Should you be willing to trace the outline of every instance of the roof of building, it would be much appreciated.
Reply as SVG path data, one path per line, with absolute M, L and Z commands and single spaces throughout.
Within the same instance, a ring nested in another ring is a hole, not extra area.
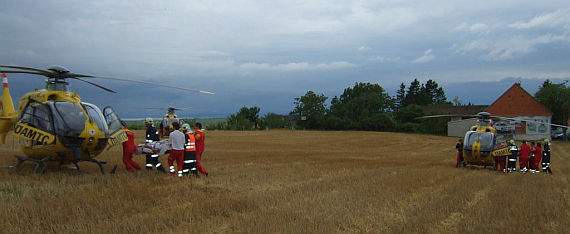
M 480 112 L 485 111 L 485 109 L 489 106 L 485 105 L 474 105 L 458 106 L 454 106 L 447 104 L 438 104 L 440 105 L 423 106 L 421 107 L 424 113 L 427 114 L 438 114 L 461 115 L 475 115 Z
M 506 116 L 552 116 L 552 112 L 543 105 L 537 101 L 534 97 L 521 87 L 520 83 L 515 83 L 492 104 L 485 110 L 493 115 Z

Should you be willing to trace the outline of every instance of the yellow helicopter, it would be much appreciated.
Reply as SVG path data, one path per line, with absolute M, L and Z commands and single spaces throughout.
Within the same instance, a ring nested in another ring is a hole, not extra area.
M 177 110 L 183 110 L 191 108 L 189 107 L 183 107 L 183 108 L 168 106 L 170 107 L 164 108 L 144 108 L 147 109 L 152 109 L 165 110 L 168 112 L 163 115 L 163 118 L 159 125 L 159 136 L 162 137 L 168 137 L 169 135 L 174 129 L 172 125 L 174 122 L 178 122 L 181 126 L 184 123 L 183 120 L 179 119 L 177 115 L 173 112 Z
M 14 168 L 27 161 L 36 163 L 33 173 L 44 173 L 47 168 L 46 161 L 59 161 L 61 165 L 65 163 L 73 163 L 80 172 L 78 162 L 83 161 L 93 162 L 98 165 L 102 173 L 105 173 L 102 164 L 106 164 L 94 158 L 106 148 L 114 146 L 127 140 L 126 133 L 119 117 L 110 106 L 105 107 L 102 111 L 95 105 L 81 101 L 80 96 L 76 93 L 69 91 L 69 84 L 66 79 L 78 80 L 92 85 L 112 93 L 116 92 L 85 79 L 97 78 L 133 82 L 165 87 L 208 94 L 212 92 L 128 79 L 94 76 L 71 73 L 68 69 L 61 66 L 52 66 L 45 70 L 27 67 L 0 65 L 0 71 L 3 75 L 3 92 L 0 102 L 0 141 L 4 145 L 7 133 L 13 130 L 12 134 L 20 138 L 20 147 L 25 156 L 16 156 L 18 161 Z M 18 110 L 15 110 L 9 91 L 6 73 L 18 73 L 38 75 L 47 77 L 45 89 L 30 92 L 21 97 L 18 102 Z
M 503 156 L 507 156 L 511 154 L 509 147 L 507 147 L 507 135 L 502 134 L 498 134 L 497 130 L 492 125 L 492 119 L 502 119 L 519 121 L 522 119 L 500 116 L 494 116 L 487 112 L 479 112 L 476 116 L 468 115 L 436 115 L 419 117 L 415 119 L 437 118 L 446 117 L 477 117 L 477 125 L 473 126 L 465 133 L 465 137 L 463 139 L 463 157 L 465 162 L 470 165 L 489 166 L 494 166 L 494 157 Z M 550 124 L 548 125 L 568 128 L 568 126 L 548 123 Z M 530 120 L 522 120 L 528 122 L 537 122 Z

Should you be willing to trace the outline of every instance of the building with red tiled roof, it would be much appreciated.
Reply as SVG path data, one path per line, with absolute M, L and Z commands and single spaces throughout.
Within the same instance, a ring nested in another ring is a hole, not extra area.
M 493 115 L 513 117 L 518 116 L 552 116 L 552 112 L 543 105 L 537 101 L 534 97 L 521 87 L 521 84 L 515 83 L 492 104 L 485 110 Z
M 550 127 L 552 112 L 536 100 L 533 96 L 523 89 L 519 83 L 515 83 L 507 90 L 494 102 L 484 110 L 494 115 L 515 118 L 516 120 L 508 119 L 494 119 L 494 127 L 500 134 L 505 135 L 509 138 L 513 138 L 517 140 L 537 140 L 550 139 Z M 459 133 L 463 132 L 463 135 L 467 130 L 469 125 L 474 125 L 475 119 L 452 121 L 448 123 L 448 136 L 461 136 Z

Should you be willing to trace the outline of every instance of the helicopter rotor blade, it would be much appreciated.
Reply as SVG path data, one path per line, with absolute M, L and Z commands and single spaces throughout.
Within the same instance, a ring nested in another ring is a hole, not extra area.
M 501 116 L 489 116 L 492 118 L 504 119 L 516 121 L 522 121 L 536 123 L 542 124 L 546 124 L 552 126 L 566 128 L 570 128 L 570 126 L 556 124 L 550 123 L 548 123 L 532 120 L 520 118 L 507 117 Z
M 69 78 L 95 78 L 97 77 L 89 75 L 77 74 L 73 73 L 69 73 L 64 75 L 66 76 L 64 77 Z
M 0 65 L 0 67 L 6 68 L 10 68 L 22 70 L 35 71 L 41 73 L 52 73 L 52 72 L 45 70 L 33 68 L 28 67 L 16 66 L 4 65 Z
M 23 71 L 7 70 L 0 70 L 0 73 L 6 73 L 23 74 L 31 74 L 45 76 L 50 77 L 49 74 L 39 73 L 41 72 L 27 71 Z
M 435 118 L 452 117 L 477 117 L 477 115 L 465 115 L 449 114 L 445 114 L 441 115 L 437 115 L 425 116 L 417 117 L 414 119 L 424 119 Z
M 107 77 L 98 76 L 94 76 L 89 78 L 95 78 L 113 80 L 124 81 L 129 82 L 145 84 L 158 86 L 176 89 L 188 91 L 196 92 L 200 93 L 213 95 L 214 93 L 212 92 L 194 89 L 188 88 L 179 87 L 175 86 L 162 84 L 145 81 L 136 80 L 130 79 L 121 78 Z
M 94 86 L 102 89 L 108 92 L 115 93 L 116 93 L 115 91 L 105 87 L 89 81 L 83 79 L 77 78 L 71 78 L 77 80 L 90 84 Z
M 177 108 L 179 107 L 175 107 L 171 109 L 174 110 L 183 110 L 190 109 L 193 107 L 183 107 Z

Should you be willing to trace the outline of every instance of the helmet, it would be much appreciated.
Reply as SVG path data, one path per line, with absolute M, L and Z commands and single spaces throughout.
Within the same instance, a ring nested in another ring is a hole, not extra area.
M 549 144 L 550 140 L 548 139 L 544 139 L 544 142 L 547 144 Z
M 512 138 L 509 142 L 509 143 L 514 145 L 515 143 L 515 142 Z
M 186 123 L 184 123 L 181 127 L 182 130 L 190 130 L 190 125 Z
M 149 123 L 152 124 L 153 123 L 153 119 L 149 117 L 145 118 L 145 123 Z

